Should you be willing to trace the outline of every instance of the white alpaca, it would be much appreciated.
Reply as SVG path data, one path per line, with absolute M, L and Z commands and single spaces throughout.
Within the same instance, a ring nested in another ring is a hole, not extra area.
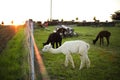
M 80 55 L 81 63 L 79 70 L 80 70 L 85 66 L 87 66 L 87 68 L 90 67 L 90 61 L 88 57 L 88 51 L 90 47 L 89 44 L 83 41 L 79 40 L 74 40 L 76 41 L 67 41 L 62 44 L 59 48 L 55 49 L 52 48 L 51 44 L 47 45 L 46 44 L 42 50 L 44 52 L 50 52 L 54 54 L 60 53 L 64 53 L 62 54 L 66 55 L 65 64 L 66 68 L 68 65 L 69 60 L 72 64 L 73 68 L 75 68 L 74 62 L 72 57 L 71 54 L 72 53 L 79 54 Z

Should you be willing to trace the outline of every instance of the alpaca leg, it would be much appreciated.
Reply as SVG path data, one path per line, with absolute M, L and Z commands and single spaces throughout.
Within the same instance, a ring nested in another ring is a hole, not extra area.
M 58 42 L 56 42 L 56 48 L 58 48 Z
M 59 45 L 60 47 L 62 42 L 60 40 Z
M 102 37 L 102 41 L 101 39 L 102 42 L 102 45 L 104 45 L 104 39 Z
M 109 37 L 106 37 L 107 43 L 107 47 L 109 44 Z
M 68 60 L 69 56 L 67 55 L 66 54 L 65 63 L 65 67 L 69 66 L 68 65 Z
M 101 37 L 100 39 L 100 45 L 101 47 L 101 43 L 102 41 L 101 42 L 102 39 Z
M 88 69 L 90 66 L 90 60 L 89 60 L 87 52 L 85 53 L 83 53 L 85 54 L 81 56 L 80 54 L 81 64 L 79 70 L 80 70 L 86 65 Z
M 54 49 L 54 42 L 51 43 L 51 44 Z
M 73 56 L 69 55 L 69 59 L 72 64 L 72 67 L 75 68 L 74 62 L 72 57 Z
M 80 55 L 81 62 L 79 70 L 81 70 L 85 65 L 85 59 L 83 55 L 82 56 Z
M 86 61 L 85 62 L 88 69 L 90 66 L 90 61 L 88 55 L 86 54 L 85 59 Z
M 90 62 L 89 57 L 86 63 L 88 69 L 90 66 Z

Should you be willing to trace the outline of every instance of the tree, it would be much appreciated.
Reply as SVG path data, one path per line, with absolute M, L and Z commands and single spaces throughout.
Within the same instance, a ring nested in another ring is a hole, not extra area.
M 1 25 L 4 25 L 4 21 L 3 22 L 2 20 Z
M 117 11 L 113 13 L 115 14 L 111 14 L 113 15 L 111 17 L 113 21 L 120 20 L 120 10 Z
M 96 21 L 96 17 L 94 15 L 93 20 Z
M 78 17 L 76 17 L 76 21 L 78 21 Z
M 100 20 L 97 20 L 95 16 L 94 15 L 93 19 L 97 28 L 98 24 L 99 25 Z

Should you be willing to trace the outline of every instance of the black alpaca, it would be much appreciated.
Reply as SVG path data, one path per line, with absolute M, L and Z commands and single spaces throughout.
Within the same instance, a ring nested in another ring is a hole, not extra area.
M 96 38 L 97 39 L 93 40 L 93 44 L 95 45 L 97 40 L 100 38 L 100 47 L 103 43 L 104 45 L 104 41 L 103 38 L 105 37 L 107 41 L 107 47 L 109 44 L 109 39 L 111 35 L 111 33 L 107 31 L 103 31 L 99 32 L 99 33 Z
M 54 49 L 54 45 L 56 42 L 56 48 L 58 48 L 58 42 L 60 47 L 61 46 L 62 40 L 62 38 L 59 33 L 51 33 L 48 38 L 47 42 L 43 43 L 43 46 L 49 44 L 50 42 L 52 46 Z

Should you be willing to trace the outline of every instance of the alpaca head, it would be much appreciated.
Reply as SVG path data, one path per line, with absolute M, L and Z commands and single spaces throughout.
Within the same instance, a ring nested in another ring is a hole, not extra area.
M 52 48 L 51 44 L 47 44 L 49 45 L 45 45 L 42 50 L 44 52 L 48 52 L 50 48 Z

